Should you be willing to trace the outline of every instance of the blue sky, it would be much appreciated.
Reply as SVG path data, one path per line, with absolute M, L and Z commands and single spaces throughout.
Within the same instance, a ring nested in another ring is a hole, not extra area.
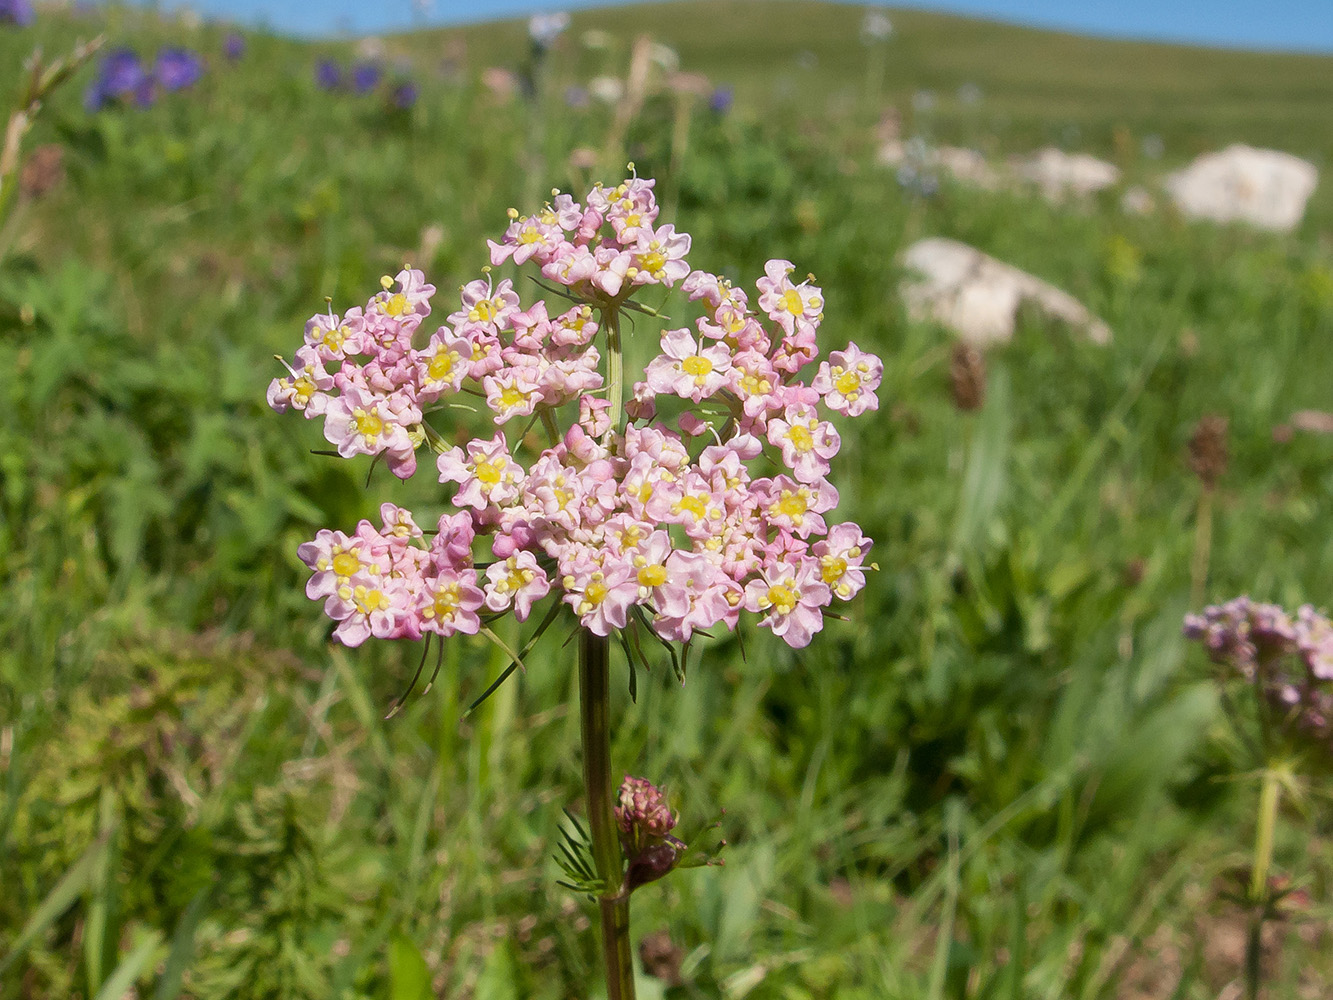
M 1198 44 L 1333 52 L 1333 0 L 1115 0 L 1089 4 L 1071 0 L 927 0 L 893 5 L 980 15 L 1009 21 L 1099 34 L 1189 42 Z M 526 14 L 538 10 L 587 8 L 606 5 L 617 0 L 567 0 L 563 3 L 528 0 L 390 0 L 370 5 L 362 0 L 308 0 L 296 4 L 271 0 L 195 0 L 187 5 L 210 15 L 251 23 L 264 23 L 277 30 L 311 36 L 348 32 L 358 34 L 400 30 L 424 23 L 455 23 Z

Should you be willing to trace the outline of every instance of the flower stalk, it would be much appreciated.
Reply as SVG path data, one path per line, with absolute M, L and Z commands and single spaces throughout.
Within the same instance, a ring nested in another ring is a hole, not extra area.
M 1262 977 L 1262 929 L 1270 910 L 1268 885 L 1273 853 L 1275 830 L 1281 793 L 1282 775 L 1276 768 L 1269 767 L 1264 770 L 1260 794 L 1250 886 L 1250 900 L 1253 907 L 1246 947 L 1245 964 L 1246 994 L 1248 1000 L 1259 1000 Z
M 623 886 L 623 865 L 613 803 L 615 794 L 610 759 L 609 686 L 609 639 L 586 631 L 581 632 L 579 659 L 580 715 L 584 778 L 589 822 L 597 874 L 604 886 L 598 899 L 608 994 L 609 1000 L 633 1000 L 635 993 L 629 930 L 629 895 Z
M 620 329 L 619 310 L 614 304 L 601 309 L 602 326 L 606 334 L 607 342 L 607 393 L 610 404 L 608 414 L 611 434 L 618 434 L 622 429 L 624 402 L 623 350 Z

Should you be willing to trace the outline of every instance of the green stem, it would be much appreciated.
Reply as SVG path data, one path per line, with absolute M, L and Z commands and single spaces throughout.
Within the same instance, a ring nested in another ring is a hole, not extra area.
M 543 407 L 540 412 L 542 424 L 547 434 L 550 445 L 553 447 L 557 446 L 561 440 L 561 435 L 552 410 L 548 407 Z
M 1274 835 L 1281 788 L 1281 776 L 1275 768 L 1265 768 L 1260 796 L 1250 891 L 1252 901 L 1256 903 L 1264 901 L 1267 895 L 1266 889 L 1272 860 Z
M 1261 914 L 1253 914 L 1250 919 L 1247 937 L 1244 969 L 1247 1000 L 1259 1000 L 1262 975 L 1261 961 L 1262 953 L 1262 936 L 1263 918 Z
M 1213 490 L 1206 487 L 1201 491 L 1196 516 L 1196 527 L 1193 556 L 1191 566 L 1191 593 L 1190 608 L 1201 607 L 1205 591 L 1210 559 L 1212 536 Z
M 579 659 L 580 715 L 584 778 L 589 822 L 598 876 L 605 887 L 599 898 L 603 950 L 609 1000 L 633 1000 L 635 993 L 629 929 L 628 893 L 623 890 L 623 863 L 613 808 L 614 786 L 610 760 L 609 691 L 609 639 L 581 630 Z
M 621 340 L 618 305 L 610 305 L 601 310 L 602 325 L 607 337 L 607 390 L 610 403 L 609 415 L 611 433 L 621 432 L 624 410 L 623 387 L 623 352 Z
M 1258 1000 L 1262 973 L 1261 965 L 1262 931 L 1268 908 L 1268 879 L 1272 861 L 1274 837 L 1283 776 L 1272 766 L 1265 768 L 1260 794 L 1250 889 L 1252 912 L 1246 948 L 1245 964 L 1246 994 L 1249 1000 Z

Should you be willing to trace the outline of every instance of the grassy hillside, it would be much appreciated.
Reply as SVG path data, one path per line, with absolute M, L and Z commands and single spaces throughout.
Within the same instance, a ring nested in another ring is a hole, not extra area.
M 438 684 L 385 721 L 419 660 L 414 643 L 336 647 L 294 551 L 322 526 L 349 530 L 387 499 L 439 514 L 442 488 L 426 473 L 403 485 L 367 461 L 329 459 L 318 424 L 269 412 L 263 393 L 311 314 L 361 303 L 407 259 L 440 287 L 430 328 L 455 307 L 458 286 L 479 276 L 511 205 L 622 176 L 570 154 L 613 147 L 658 180 L 664 219 L 694 236 L 691 263 L 750 285 L 772 257 L 817 275 L 826 295 L 825 348 L 854 341 L 886 359 L 882 408 L 845 429 L 835 471 L 845 513 L 867 527 L 881 568 L 855 603 L 798 655 L 760 629 L 710 642 L 682 688 L 663 661 L 629 699 L 623 660 L 615 660 L 616 765 L 666 782 L 690 828 L 723 816 L 727 866 L 677 874 L 635 896 L 635 935 L 665 934 L 677 950 L 679 985 L 644 977 L 642 998 L 1209 998 L 1238 989 L 1248 913 L 1238 902 L 1255 842 L 1256 762 L 1213 669 L 1179 632 L 1194 599 L 1333 603 L 1333 438 L 1290 428 L 1294 410 L 1333 410 L 1322 348 L 1333 334 L 1329 183 L 1296 233 L 1274 234 L 1120 213 L 1114 197 L 1059 209 L 1026 193 L 906 189 L 874 162 L 874 125 L 891 106 L 914 128 L 1010 154 L 1047 141 L 1113 154 L 1141 175 L 1239 139 L 1328 159 L 1333 60 L 1096 41 L 939 16 L 897 12 L 880 95 L 869 94 L 858 7 L 701 2 L 581 13 L 550 58 L 539 98 L 496 97 L 479 78 L 487 65 L 523 69 L 528 43 L 518 22 L 389 38 L 384 67 L 421 87 L 414 108 L 314 85 L 318 58 L 353 59 L 353 43 L 305 44 L 252 31 L 240 61 L 222 58 L 223 27 L 192 28 L 126 9 L 0 32 L 0 68 L 98 31 L 151 57 L 162 44 L 192 45 L 208 58 L 203 79 L 147 108 L 82 109 L 89 70 L 50 104 L 30 140 L 64 149 L 64 180 L 19 205 L 0 267 L 0 764 L 0 1000 L 107 996 L 315 998 L 586 998 L 596 958 L 588 904 L 554 885 L 561 807 L 581 811 L 571 656 L 560 626 L 487 705 L 465 712 L 506 663 L 481 640 L 451 639 Z M 1026 314 L 1014 341 L 987 353 L 985 406 L 964 412 L 951 400 L 949 332 L 907 319 L 897 292 L 902 248 L 933 234 L 963 239 L 1071 291 L 1115 330 L 1103 349 Z M 1316 753 L 1276 835 L 1273 873 L 1288 889 L 1262 959 L 1274 996 L 1329 994 L 1333 845 L 1322 756 Z M 644 30 L 679 50 L 682 68 L 737 87 L 737 108 L 720 114 L 653 92 L 615 144 L 613 109 L 567 105 L 565 88 L 625 67 L 632 36 Z M 1230 464 L 1208 499 L 1186 461 L 1187 441 L 1206 413 L 1227 417 Z M 642 317 L 629 334 L 631 362 L 650 353 L 659 331 Z M 912 120 L 911 94 L 926 87 L 940 95 L 930 122 Z M 610 31 L 611 50 L 584 49 L 587 27 Z M 1140 145 L 1151 133 L 1166 142 L 1160 165 Z M 956 99 L 963 82 L 981 88 L 979 105 Z M 0 69 L 0 102 L 18 86 Z
M 907 112 L 912 94 L 925 88 L 937 92 L 935 123 L 941 135 L 1013 152 L 1052 142 L 1105 154 L 1113 151 L 1115 128 L 1164 137 L 1171 160 L 1187 158 L 1215 143 L 1218 136 L 1285 149 L 1324 163 L 1333 149 L 1333 112 L 1327 99 L 1333 57 L 1229 51 L 1186 46 L 1101 39 L 922 11 L 888 10 L 895 31 L 885 46 L 882 99 Z M 601 65 L 596 55 L 578 51 L 579 33 L 597 27 L 623 41 L 644 32 L 678 50 L 683 68 L 735 86 L 740 101 L 756 112 L 822 116 L 829 107 L 854 107 L 866 83 L 868 52 L 859 37 L 863 6 L 805 0 L 682 0 L 574 13 L 563 56 L 588 72 Z M 401 43 L 422 55 L 437 51 L 443 39 L 463 38 L 470 66 L 505 65 L 525 48 L 526 21 L 513 20 L 401 38 Z M 967 83 L 979 88 L 983 100 L 975 107 L 958 101 L 958 89 Z

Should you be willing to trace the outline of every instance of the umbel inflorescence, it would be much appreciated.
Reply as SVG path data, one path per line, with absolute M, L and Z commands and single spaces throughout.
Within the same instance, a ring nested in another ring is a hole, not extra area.
M 1184 618 L 1185 637 L 1201 642 L 1212 660 L 1254 685 L 1268 710 L 1276 715 L 1278 722 L 1320 745 L 1324 751 L 1333 750 L 1333 623 L 1310 605 L 1301 606 L 1293 616 L 1279 605 L 1256 602 L 1243 595 Z
M 455 506 L 427 533 L 409 511 L 386 502 L 380 528 L 363 520 L 352 534 L 325 529 L 298 551 L 312 572 L 306 593 L 321 600 L 341 642 L 478 632 L 492 618 L 512 611 L 521 622 L 550 594 L 568 606 L 583 627 L 602 637 L 637 622 L 671 643 L 719 625 L 732 630 L 745 610 L 793 647 L 806 646 L 833 600 L 848 600 L 864 586 L 869 541 L 855 522 L 830 523 L 839 495 L 827 478 L 841 439 L 828 414 L 854 416 L 876 409 L 882 362 L 852 344 L 820 361 L 816 333 L 823 318 L 824 296 L 810 280 L 794 284 L 787 260 L 768 261 L 754 299 L 722 277 L 689 267 L 690 237 L 658 222 L 652 179 L 632 178 L 612 189 L 596 186 L 581 205 L 560 192 L 537 214 L 512 218 L 499 243 L 490 241 L 490 262 L 529 269 L 548 297 L 524 303 L 510 278 L 467 283 L 458 306 L 429 338 L 422 331 L 435 291 L 420 271 L 405 268 L 363 307 L 313 316 L 287 376 L 273 380 L 267 396 L 272 407 L 324 418 L 324 434 L 342 456 L 377 455 L 401 479 L 414 475 L 422 447 L 434 451 L 436 472 Z M 661 350 L 631 386 L 622 375 L 621 315 L 629 309 L 656 319 L 658 311 L 634 298 L 679 284 L 701 316 L 692 324 L 652 333 Z M 462 400 L 490 410 L 496 433 L 450 448 L 431 425 L 431 413 Z M 537 420 L 550 444 L 539 452 L 523 445 Z

